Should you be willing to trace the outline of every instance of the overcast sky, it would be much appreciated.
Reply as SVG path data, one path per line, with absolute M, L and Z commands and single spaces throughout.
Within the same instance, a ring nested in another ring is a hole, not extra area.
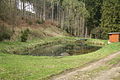
M 31 5 L 28 1 L 26 4 L 25 2 L 25 10 L 31 12 L 31 13 L 35 13 L 34 8 L 32 3 Z M 18 6 L 17 4 L 18 9 L 22 10 L 23 8 L 23 2 L 20 1 L 22 0 L 19 0 L 18 2 Z

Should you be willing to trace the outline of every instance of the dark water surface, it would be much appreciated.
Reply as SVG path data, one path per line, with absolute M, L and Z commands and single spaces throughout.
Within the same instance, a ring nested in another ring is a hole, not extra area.
M 34 50 L 27 54 L 27 55 L 40 56 L 66 56 L 79 55 L 86 54 L 97 50 L 101 48 L 102 47 L 87 45 L 88 44 L 74 43 L 64 43 L 60 44 L 50 44 L 38 47 Z

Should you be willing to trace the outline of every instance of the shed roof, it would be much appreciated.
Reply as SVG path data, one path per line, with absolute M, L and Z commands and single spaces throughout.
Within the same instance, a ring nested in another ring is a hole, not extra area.
M 120 32 L 110 32 L 112 33 L 107 33 L 110 34 L 120 34 Z

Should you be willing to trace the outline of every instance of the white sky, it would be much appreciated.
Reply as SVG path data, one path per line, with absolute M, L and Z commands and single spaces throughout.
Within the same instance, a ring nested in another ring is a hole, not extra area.
M 31 12 L 31 13 L 35 13 L 34 8 L 32 3 L 31 5 L 28 1 L 26 4 L 25 2 L 25 10 Z M 18 9 L 22 10 L 23 8 L 23 2 L 20 1 L 22 0 L 19 0 L 17 5 Z

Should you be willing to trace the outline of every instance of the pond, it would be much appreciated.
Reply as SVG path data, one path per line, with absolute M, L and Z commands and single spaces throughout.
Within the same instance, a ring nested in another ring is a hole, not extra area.
M 74 42 L 76 43 L 61 43 L 53 44 L 49 44 L 42 46 L 37 47 L 35 50 L 31 51 L 25 55 L 39 56 L 66 56 L 79 55 L 86 54 L 97 50 L 101 48 L 102 47 L 89 45 L 86 44 L 77 42 L 78 43 Z

